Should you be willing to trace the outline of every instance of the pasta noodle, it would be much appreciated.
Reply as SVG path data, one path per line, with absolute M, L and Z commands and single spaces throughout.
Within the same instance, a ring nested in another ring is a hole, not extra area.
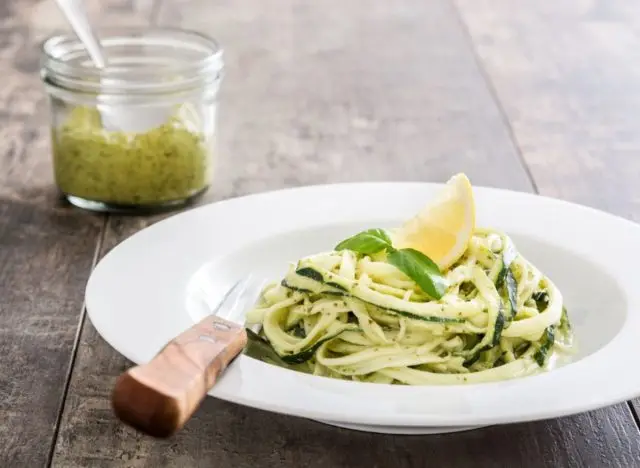
M 268 285 L 247 317 L 247 323 L 261 325 L 260 335 L 283 361 L 302 371 L 329 377 L 367 382 L 416 385 L 474 383 L 502 380 L 532 374 L 553 366 L 557 356 L 572 347 L 572 334 L 561 293 L 551 281 L 516 251 L 510 238 L 495 230 L 477 229 L 472 236 L 465 254 L 443 274 L 449 284 L 445 293 L 439 300 L 433 299 L 403 272 L 385 260 L 385 252 L 365 256 L 349 250 L 327 252 L 302 259 L 293 266 L 282 281 Z

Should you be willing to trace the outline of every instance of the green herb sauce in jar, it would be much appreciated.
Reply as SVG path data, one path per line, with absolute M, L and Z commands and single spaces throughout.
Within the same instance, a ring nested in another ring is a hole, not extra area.
M 164 124 L 139 134 L 107 131 L 103 129 L 99 113 L 95 108 L 79 106 L 73 109 L 61 126 L 52 131 L 54 173 L 58 186 L 65 194 L 89 200 L 118 205 L 159 205 L 187 199 L 203 191 L 208 187 L 211 160 L 210 147 L 205 136 L 194 132 L 179 118 L 173 117 Z

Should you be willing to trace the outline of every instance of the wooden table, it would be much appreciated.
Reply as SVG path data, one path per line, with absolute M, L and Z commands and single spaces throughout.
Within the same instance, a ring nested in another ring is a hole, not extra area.
M 373 180 L 445 181 L 453 172 L 466 171 L 474 184 L 536 192 L 597 207 L 638 221 L 640 214 L 640 4 L 618 0 L 566 0 L 558 3 L 521 0 L 243 0 L 86 0 L 93 19 L 101 24 L 178 25 L 207 32 L 219 39 L 226 49 L 227 72 L 221 97 L 219 165 L 215 185 L 204 202 L 265 190 L 316 183 Z M 140 436 L 115 421 L 108 397 L 116 376 L 131 365 L 101 339 L 85 316 L 83 296 L 86 281 L 97 260 L 123 239 L 159 219 L 96 215 L 62 204 L 51 180 L 46 102 L 38 77 L 39 44 L 45 36 L 67 28 L 52 0 L 8 0 L 0 3 L 0 466 L 7 467 L 213 467 L 543 467 L 640 467 L 640 438 L 637 401 L 562 419 L 496 427 L 452 435 L 403 437 L 359 433 L 207 399 L 188 426 L 171 440 L 159 441 Z

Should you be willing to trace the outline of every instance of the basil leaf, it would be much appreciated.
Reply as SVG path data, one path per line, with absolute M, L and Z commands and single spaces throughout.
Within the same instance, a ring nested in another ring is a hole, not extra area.
M 410 278 L 417 283 L 419 287 L 431 297 L 435 299 L 440 299 L 444 294 L 448 287 L 448 283 L 441 273 L 438 267 L 430 258 L 418 251 L 413 249 L 402 249 L 391 252 L 387 257 L 387 261 L 395 266 Z
M 338 251 L 343 250 L 350 250 L 362 254 L 374 254 L 386 249 L 391 250 L 392 246 L 391 240 L 387 232 L 382 229 L 369 229 L 369 230 L 361 232 L 339 243 L 334 249 Z

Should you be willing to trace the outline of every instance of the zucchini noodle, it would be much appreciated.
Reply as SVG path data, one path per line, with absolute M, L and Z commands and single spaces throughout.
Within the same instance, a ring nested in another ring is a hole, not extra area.
M 294 264 L 281 282 L 269 284 L 263 291 L 256 306 L 247 314 L 247 325 L 261 325 L 260 335 L 285 364 L 312 374 L 355 381 L 417 385 L 476 383 L 507 379 L 533 374 L 553 366 L 558 355 L 572 349 L 572 333 L 561 293 L 551 281 L 516 251 L 510 238 L 496 230 L 476 229 L 464 255 L 444 273 L 449 287 L 439 301 L 429 297 L 415 282 L 386 260 L 385 252 L 367 256 L 347 250 L 327 252 L 305 258 Z

